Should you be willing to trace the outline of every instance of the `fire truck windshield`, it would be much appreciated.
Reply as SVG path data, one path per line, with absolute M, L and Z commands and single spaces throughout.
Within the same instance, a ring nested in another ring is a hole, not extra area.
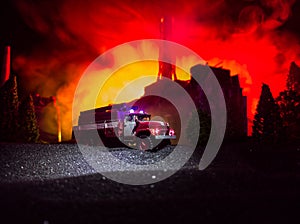
M 140 116 L 137 118 L 141 121 L 150 121 L 150 116 Z
M 134 121 L 136 118 L 140 121 L 150 121 L 151 115 L 147 114 L 131 114 L 127 116 L 126 120 L 129 121 Z

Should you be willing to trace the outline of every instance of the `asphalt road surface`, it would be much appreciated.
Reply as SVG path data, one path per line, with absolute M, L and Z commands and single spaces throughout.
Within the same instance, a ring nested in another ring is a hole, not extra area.
M 198 170 L 199 155 L 195 155 L 177 172 L 165 180 L 150 184 L 133 186 L 116 182 L 101 174 L 93 168 L 75 144 L 54 144 L 50 145 L 36 144 L 2 144 L 0 146 L 0 201 L 0 223 L 41 223 L 45 224 L 58 223 L 290 223 L 294 220 L 299 221 L 300 207 L 300 176 L 299 169 L 288 170 L 280 169 L 272 171 L 255 167 L 239 154 L 235 152 L 246 145 L 236 144 L 231 144 L 223 146 L 218 156 L 210 166 L 203 171 Z M 167 147 L 157 152 L 145 152 L 123 148 L 112 149 L 108 152 L 101 152 L 100 156 L 104 156 L 108 153 L 129 164 L 141 165 L 152 164 L 165 158 L 171 153 L 174 147 Z M 122 171 L 140 174 L 141 170 L 131 169 L 138 166 L 131 166 L 126 170 L 114 164 L 108 163 L 101 167 L 101 172 L 122 175 Z M 176 169 L 176 160 L 163 169 L 169 170 Z M 143 175 L 148 170 L 142 170 Z M 157 170 L 162 173 L 167 170 Z M 185 146 L 180 148 L 185 151 Z

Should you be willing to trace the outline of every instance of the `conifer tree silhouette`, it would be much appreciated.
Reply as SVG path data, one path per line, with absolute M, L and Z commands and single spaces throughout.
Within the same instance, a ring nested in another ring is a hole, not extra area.
M 300 140 L 300 69 L 295 62 L 292 62 L 290 68 L 288 76 L 286 85 L 287 89 L 281 92 L 280 93 L 276 100 L 280 110 L 280 114 L 282 118 L 283 122 L 283 138 L 288 141 Z
M 20 104 L 19 109 L 19 123 L 20 127 L 19 132 L 19 138 L 24 142 L 32 142 L 34 143 L 39 141 L 39 130 L 34 106 L 33 101 L 32 95 L 28 95 Z
M 256 109 L 256 113 L 254 117 L 253 126 L 253 131 L 252 136 L 256 139 L 263 142 L 274 143 L 278 141 L 281 133 L 282 127 L 282 120 L 280 116 L 279 108 L 274 99 L 270 90 L 269 86 L 263 83 L 261 93 L 259 101 Z
M 0 112 L 0 140 L 3 141 L 11 142 L 16 141 L 17 136 L 16 134 L 18 131 L 18 118 L 17 120 L 18 114 L 19 100 L 18 96 L 17 77 L 15 76 L 11 76 L 7 82 L 0 88 L 0 103 L 1 107 Z

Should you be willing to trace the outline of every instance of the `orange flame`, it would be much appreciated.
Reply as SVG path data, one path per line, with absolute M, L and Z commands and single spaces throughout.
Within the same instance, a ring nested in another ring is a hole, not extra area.
M 163 22 L 161 16 L 166 13 L 174 18 L 172 37 L 174 41 L 188 47 L 197 53 L 213 66 L 222 61 L 223 68 L 230 69 L 232 74 L 239 74 L 241 85 L 244 94 L 248 96 L 248 115 L 251 120 L 253 117 L 262 82 L 268 83 L 275 97 L 284 88 L 290 62 L 300 60 L 298 53 L 300 49 L 297 35 L 289 32 L 282 26 L 290 17 L 295 0 L 283 1 L 270 1 L 266 0 L 243 2 L 236 6 L 222 0 L 212 1 L 206 0 L 202 1 L 192 0 L 187 4 L 182 0 L 170 1 L 159 1 L 155 4 L 145 1 L 119 1 L 113 0 L 108 3 L 104 1 L 79 1 L 65 0 L 54 6 L 58 1 L 51 1 L 46 4 L 40 3 L 34 4 L 24 1 L 17 1 L 17 5 L 25 22 L 41 36 L 45 38 L 41 43 L 34 43 L 29 55 L 17 54 L 14 61 L 13 68 L 20 76 L 27 90 L 39 93 L 43 96 L 56 95 L 61 111 L 62 139 L 69 137 L 72 124 L 71 111 L 73 95 L 78 81 L 85 67 L 100 54 L 106 50 L 123 43 L 137 39 L 160 38 L 159 22 Z M 116 83 L 115 87 L 110 84 L 102 94 L 103 102 L 112 102 L 114 91 L 121 87 L 121 83 L 126 84 L 130 78 L 137 76 L 127 74 L 118 79 L 113 79 Z M 195 65 L 192 58 L 176 58 L 176 64 L 179 68 L 181 64 Z M 178 79 L 189 80 L 189 74 L 176 72 Z M 157 65 L 146 65 L 140 75 L 149 69 L 157 69 Z M 142 92 L 141 86 L 137 86 L 139 96 Z M 54 132 L 57 131 L 54 124 L 50 129 Z M 124 55 L 123 51 L 119 56 L 120 61 Z M 138 64 L 137 70 L 143 65 Z

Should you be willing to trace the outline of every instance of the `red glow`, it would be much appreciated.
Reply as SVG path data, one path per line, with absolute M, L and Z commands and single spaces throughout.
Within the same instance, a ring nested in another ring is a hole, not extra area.
M 248 99 L 248 117 L 252 121 L 262 82 L 269 84 L 273 95 L 277 96 L 279 91 L 283 90 L 291 61 L 298 61 L 300 49 L 297 37 L 292 34 L 277 29 L 288 19 L 294 1 L 270 1 L 262 0 L 260 4 L 248 5 L 229 5 L 223 0 L 211 1 L 166 1 L 143 2 L 137 1 L 95 1 L 91 0 L 85 1 L 64 0 L 57 7 L 49 7 L 49 4 L 38 3 L 34 5 L 23 1 L 18 1 L 18 7 L 28 25 L 45 37 L 44 42 L 36 45 L 30 55 L 18 55 L 14 63 L 14 68 L 29 84 L 26 88 L 39 92 L 43 95 L 57 95 L 60 103 L 64 105 L 61 115 L 63 132 L 68 132 L 70 128 L 70 113 L 73 95 L 77 82 L 85 67 L 100 54 L 106 50 L 122 43 L 138 39 L 160 38 L 160 23 L 164 22 L 165 15 L 173 17 L 172 40 L 190 48 L 197 53 L 212 66 L 217 64 L 232 71 L 232 75 L 239 72 L 240 82 Z M 263 6 L 272 9 L 272 13 L 264 14 Z M 235 12 L 233 16 L 230 13 Z
M 3 66 L 1 72 L 0 83 L 0 87 L 9 79 L 10 71 L 10 62 L 11 58 L 10 53 L 10 46 L 6 46 L 4 55 Z

